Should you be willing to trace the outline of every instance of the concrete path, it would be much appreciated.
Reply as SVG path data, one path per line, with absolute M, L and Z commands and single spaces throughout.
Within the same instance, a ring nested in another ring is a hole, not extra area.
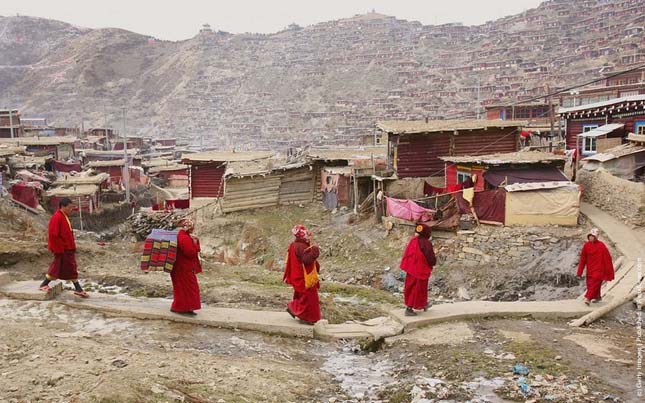
M 427 312 L 418 312 L 418 316 L 409 317 L 404 315 L 404 309 L 398 309 L 390 312 L 391 316 L 404 325 L 405 331 L 431 324 L 449 321 L 482 318 L 505 317 L 516 317 L 551 318 L 577 318 L 594 310 L 595 306 L 590 307 L 577 300 L 564 300 L 560 301 L 529 301 L 523 302 L 471 301 L 451 303 L 432 306 Z
M 0 273 L 0 295 L 10 298 L 38 300 L 51 300 L 75 308 L 95 310 L 110 315 L 149 319 L 164 320 L 223 328 L 256 331 L 291 336 L 317 338 L 325 340 L 366 338 L 377 339 L 394 336 L 419 327 L 442 322 L 480 318 L 503 317 L 564 318 L 581 317 L 608 302 L 604 302 L 588 307 L 580 300 L 513 302 L 471 301 L 437 305 L 415 317 L 405 317 L 403 309 L 392 310 L 387 317 L 380 317 L 368 321 L 331 325 L 324 319 L 314 326 L 304 325 L 293 319 L 285 312 L 261 311 L 203 306 L 196 317 L 188 317 L 169 312 L 170 300 L 154 298 L 138 298 L 92 293 L 90 298 L 82 299 L 69 292 L 62 292 L 62 283 L 52 283 L 52 291 L 45 293 L 38 290 L 38 281 L 10 282 L 8 273 Z M 584 202 L 580 209 L 595 225 L 602 229 L 626 258 L 614 281 L 606 284 L 603 289 L 606 301 L 626 295 L 638 284 L 636 259 L 642 258 L 645 248 L 634 232 L 628 227 L 606 213 Z
M 314 338 L 314 326 L 302 324 L 292 318 L 285 312 L 247 310 L 204 306 L 195 317 L 184 316 L 169 311 L 171 300 L 158 298 L 136 298 L 120 295 L 109 295 L 92 292 L 90 298 L 81 298 L 68 291 L 62 292 L 62 284 L 56 284 L 56 292 L 45 293 L 37 289 L 39 284 L 35 281 L 12 282 L 0 287 L 0 295 L 11 298 L 33 300 L 44 300 L 53 299 L 54 302 L 75 308 L 94 310 L 109 315 L 145 319 L 162 320 L 208 326 L 220 328 L 245 330 L 290 336 Z
M 621 253 L 629 260 L 635 260 L 639 258 L 643 258 L 645 253 L 645 244 L 639 239 L 637 234 L 629 227 L 607 213 L 590 204 L 582 202 L 581 207 L 581 212 L 586 216 L 611 239 Z
M 587 203 L 582 203 L 581 208 L 581 212 L 585 215 L 598 227 L 604 232 L 615 245 L 619 252 L 626 256 L 622 268 L 616 273 L 615 280 L 604 284 L 602 289 L 603 297 L 609 300 L 626 296 L 633 290 L 642 279 L 642 273 L 639 273 L 638 260 L 642 261 L 645 254 L 645 243 L 639 239 L 638 234 L 629 227 L 607 213 Z

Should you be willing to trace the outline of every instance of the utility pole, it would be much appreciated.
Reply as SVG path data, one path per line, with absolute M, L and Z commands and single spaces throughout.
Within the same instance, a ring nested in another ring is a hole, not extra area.
M 481 119 L 480 109 L 481 105 L 480 96 L 480 80 L 478 77 L 477 86 L 477 119 Z
M 106 104 L 104 104 L 104 131 L 106 143 L 105 142 L 107 150 L 109 150 L 111 149 L 109 140 L 108 131 L 107 126 L 108 128 L 108 122 L 106 108 Z
M 127 111 L 126 107 L 122 107 L 123 117 L 123 135 L 124 157 L 125 161 L 124 170 L 124 174 L 126 193 L 126 202 L 130 202 L 129 171 L 129 165 L 127 147 L 126 123 L 126 111 Z
M 547 94 L 549 94 L 547 99 L 549 111 L 550 127 L 550 134 L 549 138 L 551 142 L 552 140 L 555 132 L 554 123 L 554 112 L 553 107 L 552 98 L 549 85 L 547 85 Z M 551 145 L 549 151 L 553 151 Z M 552 144 L 550 141 L 550 145 Z
M 9 118 L 10 132 L 10 136 L 13 140 L 14 136 L 13 120 L 12 113 L 12 109 L 10 106 L 9 111 Z

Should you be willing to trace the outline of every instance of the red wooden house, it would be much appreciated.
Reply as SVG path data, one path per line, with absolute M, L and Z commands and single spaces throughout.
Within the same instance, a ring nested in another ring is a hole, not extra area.
M 527 152 L 506 153 L 475 156 L 440 157 L 445 163 L 445 182 L 446 188 L 451 188 L 471 178 L 476 192 L 498 187 L 502 185 L 509 185 L 517 183 L 527 183 L 561 181 L 569 181 L 562 171 L 566 160 L 566 156 L 543 152 L 531 151 Z
M 386 121 L 377 123 L 377 128 L 388 135 L 388 168 L 394 171 L 398 178 L 431 177 L 440 177 L 444 175 L 444 162 L 439 158 L 445 156 L 473 156 L 493 153 L 514 152 L 519 149 L 519 135 L 522 127 L 527 125 L 527 121 L 499 120 L 443 120 L 427 121 Z
M 209 151 L 199 153 L 185 154 L 182 159 L 182 163 L 190 166 L 189 182 L 190 194 L 190 198 L 218 198 L 224 196 L 224 176 L 228 162 L 239 162 L 252 161 L 269 158 L 273 154 L 270 152 L 234 152 Z
M 566 148 L 570 150 L 577 150 L 582 155 L 592 155 L 600 151 L 598 147 L 598 140 L 614 138 L 619 144 L 628 133 L 645 134 L 645 94 L 611 99 L 606 101 L 568 108 L 561 108 L 557 111 L 565 123 L 566 133 Z

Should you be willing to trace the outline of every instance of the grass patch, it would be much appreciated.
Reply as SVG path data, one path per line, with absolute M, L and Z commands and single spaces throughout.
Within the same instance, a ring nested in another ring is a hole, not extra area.
M 525 342 L 514 341 L 505 346 L 517 357 L 517 361 L 525 363 L 533 374 L 549 375 L 558 376 L 566 372 L 567 368 L 562 362 L 555 359 L 558 354 L 556 350 L 533 341 Z
M 373 303 L 383 303 L 395 305 L 399 305 L 403 302 L 398 298 L 386 291 L 378 289 L 366 287 L 356 286 L 335 282 L 322 282 L 320 291 L 334 295 L 349 297 L 357 297 Z

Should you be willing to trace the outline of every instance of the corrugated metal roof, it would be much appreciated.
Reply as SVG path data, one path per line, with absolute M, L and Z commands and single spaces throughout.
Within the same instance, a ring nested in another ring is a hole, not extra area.
M 470 163 L 494 165 L 498 165 L 518 163 L 532 164 L 535 163 L 542 163 L 556 161 L 565 161 L 567 157 L 563 155 L 558 155 L 546 152 L 532 151 L 526 152 L 500 153 L 477 156 L 451 156 L 439 157 L 444 161 L 456 163 Z
M 628 102 L 641 101 L 645 101 L 645 94 L 639 94 L 641 95 L 636 95 L 624 97 L 616 98 L 605 101 L 587 104 L 584 105 L 566 108 L 559 108 L 557 112 L 558 114 L 562 114 L 583 111 L 590 109 L 606 107 L 621 103 Z
M 559 181 L 555 182 L 549 182 L 527 183 L 518 183 L 510 185 L 504 186 L 505 190 L 509 192 L 522 191 L 541 190 L 561 188 L 565 187 L 578 188 L 578 185 L 575 183 L 567 181 Z
M 465 130 L 481 130 L 489 128 L 522 127 L 528 125 L 528 121 L 508 120 L 503 120 L 463 119 L 461 120 L 439 120 L 419 121 L 382 121 L 377 123 L 377 128 L 387 133 L 400 134 L 415 134 Z
M 629 143 L 631 144 L 623 144 L 604 151 L 604 152 L 595 154 L 590 156 L 583 159 L 583 161 L 593 161 L 604 162 L 632 154 L 641 152 L 645 152 L 645 146 L 638 144 Z
M 587 132 L 582 133 L 577 135 L 579 137 L 590 137 L 594 138 L 611 133 L 616 130 L 624 128 L 624 124 L 615 123 L 611 123 L 606 125 L 600 126 Z
M 267 151 L 245 152 L 234 152 L 212 151 L 205 152 L 186 154 L 182 154 L 182 162 L 186 163 L 195 162 L 228 162 L 251 161 L 273 157 L 273 152 Z

